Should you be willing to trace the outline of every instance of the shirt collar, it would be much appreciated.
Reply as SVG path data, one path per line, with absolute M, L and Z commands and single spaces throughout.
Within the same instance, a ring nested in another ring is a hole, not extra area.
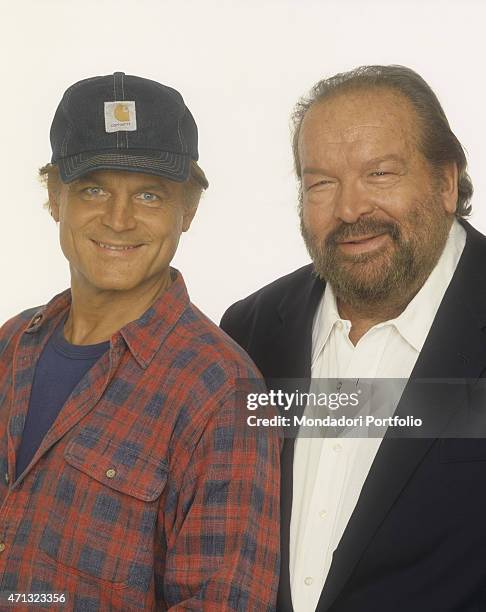
M 312 335 L 312 359 L 311 363 L 313 364 L 323 349 L 327 342 L 334 325 L 339 321 L 345 324 L 346 322 L 340 316 L 338 311 L 336 299 L 334 293 L 330 284 L 326 283 L 325 290 L 315 314 Z
M 402 313 L 394 319 L 377 324 L 374 328 L 379 328 L 389 325 L 393 325 L 405 340 L 418 352 L 422 349 L 442 299 L 455 271 L 466 242 L 466 233 L 464 229 L 455 219 L 452 225 L 443 251 L 436 265 L 424 284 Z M 315 315 L 312 337 L 313 352 L 312 357 L 312 364 L 328 341 L 332 328 L 339 322 L 349 331 L 350 322 L 341 318 L 338 311 L 336 299 L 331 286 L 327 283 L 324 293 Z
M 176 269 L 171 268 L 172 283 L 138 319 L 127 324 L 111 337 L 111 347 L 121 342 L 125 342 L 133 356 L 142 368 L 147 368 L 164 341 L 181 318 L 192 316 L 189 309 L 190 301 L 182 275 Z M 45 326 L 51 326 L 55 328 L 62 315 L 66 313 L 71 304 L 71 291 L 67 290 L 53 298 L 50 302 L 35 313 L 26 329 L 26 333 L 34 333 Z
M 458 222 L 454 220 L 445 246 L 439 260 L 424 284 L 405 309 L 397 318 L 381 324 L 393 324 L 405 340 L 419 353 L 422 349 L 438 309 L 455 271 L 466 242 L 466 233 L 464 229 Z

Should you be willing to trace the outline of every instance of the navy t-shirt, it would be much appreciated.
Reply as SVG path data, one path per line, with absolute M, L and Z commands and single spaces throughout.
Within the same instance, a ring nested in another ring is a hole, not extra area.
M 76 386 L 88 371 L 100 357 L 111 346 L 109 341 L 91 345 L 73 345 L 66 341 L 63 335 L 65 318 L 55 330 L 42 352 L 36 367 L 28 411 L 16 463 L 16 473 L 17 477 L 25 470 L 60 411 L 62 407 Z

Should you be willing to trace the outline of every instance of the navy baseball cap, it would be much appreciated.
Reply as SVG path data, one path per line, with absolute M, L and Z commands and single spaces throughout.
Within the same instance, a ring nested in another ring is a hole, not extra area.
M 172 88 L 148 79 L 117 72 L 112 75 L 92 77 L 73 84 L 64 94 L 55 114 L 51 128 L 50 137 L 53 152 L 51 162 L 58 165 L 62 181 L 68 183 L 89 172 L 103 169 L 132 171 L 158 175 L 179 182 L 187 181 L 190 171 L 190 162 L 198 159 L 196 123 L 179 92 Z

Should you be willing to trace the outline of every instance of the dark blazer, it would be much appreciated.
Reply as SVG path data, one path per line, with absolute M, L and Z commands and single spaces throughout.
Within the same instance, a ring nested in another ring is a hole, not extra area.
M 486 609 L 486 439 L 435 438 L 417 439 L 392 439 L 387 434 L 381 444 L 352 515 L 333 557 L 332 564 L 317 607 L 318 612 L 478 612 Z M 313 317 L 325 286 L 313 273 L 312 265 L 308 265 L 276 281 L 230 307 L 223 317 L 221 325 L 250 355 L 267 379 L 283 377 L 311 377 L 311 333 Z M 453 278 L 445 294 L 410 378 L 467 378 L 474 381 L 486 376 L 486 237 L 463 221 L 467 234 L 466 245 Z M 282 569 L 279 590 L 278 611 L 292 611 L 289 576 L 289 532 L 292 501 L 293 440 L 285 441 L 282 460 L 281 515 Z M 445 425 L 467 400 L 467 393 L 459 387 L 446 392 L 435 389 L 420 410 L 433 411 L 437 422 Z M 411 399 L 409 382 L 397 409 L 398 414 L 407 414 Z

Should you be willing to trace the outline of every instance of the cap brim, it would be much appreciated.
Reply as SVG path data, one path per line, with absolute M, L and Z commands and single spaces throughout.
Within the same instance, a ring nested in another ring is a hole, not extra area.
M 155 151 L 119 151 L 93 152 L 86 152 L 57 160 L 62 181 L 68 183 L 88 173 L 100 170 L 117 170 L 146 173 L 155 175 L 179 182 L 184 182 L 189 176 L 191 159 L 189 155 L 183 155 L 176 153 Z

